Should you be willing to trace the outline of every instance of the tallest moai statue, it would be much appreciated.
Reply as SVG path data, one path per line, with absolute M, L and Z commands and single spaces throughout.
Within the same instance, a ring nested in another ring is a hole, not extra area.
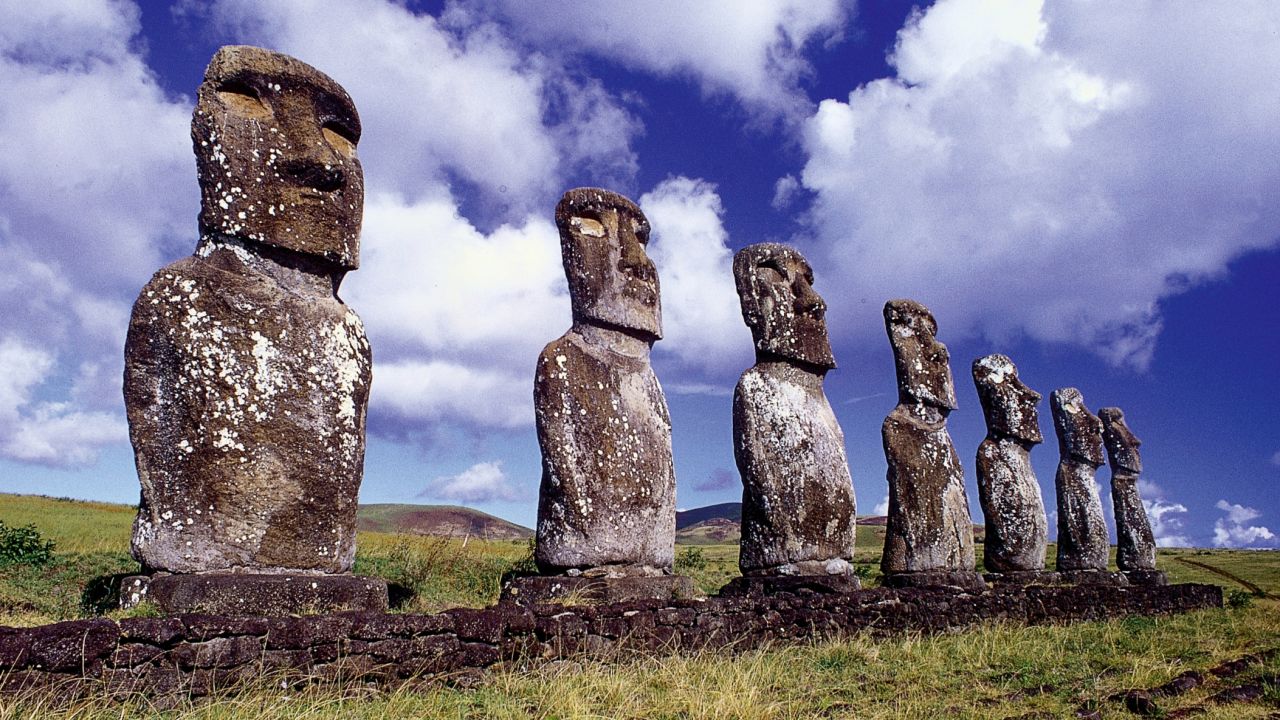
M 200 87 L 191 129 L 201 189 L 200 238 L 195 254 L 161 269 L 144 288 L 133 308 L 126 345 L 124 395 L 142 493 L 131 549 L 146 571 L 178 574 L 151 581 L 149 598 L 170 609 L 272 611 L 254 604 L 252 587 L 260 587 L 287 611 L 291 601 L 318 607 L 374 607 L 385 604 L 385 587 L 347 575 L 354 558 L 357 496 L 362 474 L 372 355 L 360 319 L 336 294 L 344 275 L 358 266 L 364 178 L 355 149 L 362 127 L 348 94 L 334 80 L 294 58 L 254 47 L 229 46 L 215 53 Z M 340 600 L 279 590 L 275 582 L 290 573 L 316 576 L 293 584 L 346 595 Z M 209 573 L 235 573 L 235 590 L 210 578 Z M 218 594 L 229 598 L 230 608 L 217 605 Z M 173 577 L 189 580 L 175 589 Z

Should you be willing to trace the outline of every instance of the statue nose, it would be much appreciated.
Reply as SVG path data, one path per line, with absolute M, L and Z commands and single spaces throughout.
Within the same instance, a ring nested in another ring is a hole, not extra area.
M 808 282 L 801 281 L 798 285 L 796 293 L 798 310 L 817 316 L 824 316 L 827 307 L 823 299 L 812 287 Z
M 282 174 L 303 186 L 322 191 L 333 191 L 343 186 L 346 177 L 344 166 L 335 153 L 322 139 L 308 143 L 305 147 L 296 149 L 281 165 Z
M 638 278 L 648 280 L 653 279 L 656 274 L 656 270 L 648 257 L 638 239 L 628 233 L 623 233 L 621 238 L 621 252 L 618 268 Z

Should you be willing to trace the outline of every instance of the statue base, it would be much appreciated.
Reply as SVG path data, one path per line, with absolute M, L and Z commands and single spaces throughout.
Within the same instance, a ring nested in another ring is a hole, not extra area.
M 843 575 L 794 575 L 746 576 L 734 578 L 719 591 L 720 596 L 743 596 L 760 597 L 780 593 L 803 593 L 836 594 L 855 592 L 861 589 L 861 582 L 856 575 L 841 574 Z
M 1129 581 L 1123 573 L 1101 570 L 1066 570 L 1058 572 L 1061 584 L 1097 584 L 1117 586 L 1129 586 Z
M 915 572 L 904 572 L 886 573 L 882 582 L 883 586 L 893 588 L 930 587 L 949 587 L 968 592 L 979 593 L 987 591 L 987 586 L 981 574 L 974 571 L 919 571 Z
M 673 575 L 655 576 L 599 577 L 548 575 L 528 575 L 503 578 L 499 603 L 526 605 L 549 603 L 574 604 L 601 604 L 650 599 L 669 600 L 693 599 L 698 592 L 691 578 Z
M 1012 571 L 987 573 L 983 575 L 985 581 L 994 585 L 1023 587 L 1033 585 L 1056 585 L 1062 582 L 1059 573 L 1041 570 L 1039 571 Z
M 1140 585 L 1147 586 L 1168 584 L 1168 578 L 1166 572 L 1155 570 L 1129 570 L 1127 571 L 1122 571 L 1130 585 Z
M 120 585 L 120 606 L 126 609 L 147 602 L 166 614 L 196 613 L 222 615 L 281 616 L 328 613 L 351 610 L 385 612 L 388 606 L 387 583 L 381 579 L 350 575 L 322 575 L 241 573 L 173 574 L 125 576 Z

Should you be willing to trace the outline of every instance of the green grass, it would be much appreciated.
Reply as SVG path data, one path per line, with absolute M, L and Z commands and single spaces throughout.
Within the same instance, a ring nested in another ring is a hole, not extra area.
M 740 653 L 710 652 L 685 656 L 633 657 L 535 667 L 516 666 L 494 670 L 478 688 L 466 690 L 431 684 L 383 691 L 361 685 L 315 686 L 284 690 L 271 677 L 248 691 L 210 702 L 185 702 L 161 715 L 142 697 L 120 706 L 93 697 L 65 710 L 54 710 L 44 698 L 0 705 L 0 720 L 35 718 L 94 720 L 110 718 L 159 717 L 191 719 L 404 718 L 777 718 L 848 717 L 871 718 L 1008 718 L 1036 712 L 1040 718 L 1072 717 L 1081 705 L 1096 704 L 1106 717 L 1128 717 L 1112 695 L 1133 688 L 1154 688 L 1187 669 L 1205 670 L 1227 660 L 1280 645 L 1280 604 L 1266 599 L 1246 611 L 1209 610 L 1168 618 L 1081 623 L 1067 627 L 991 625 L 956 634 L 876 640 L 866 637 Z M 1259 701 L 1212 707 L 1209 718 L 1263 718 L 1280 706 L 1274 687 Z M 1226 685 L 1216 684 L 1161 703 L 1165 712 L 1199 704 Z M 1264 679 L 1280 671 L 1280 657 L 1251 670 L 1233 682 Z
M 1247 653 L 1280 645 L 1280 552 L 1161 550 L 1158 562 L 1174 582 L 1213 582 L 1243 592 L 1245 586 L 1186 560 L 1204 564 L 1263 589 L 1272 598 L 1256 597 L 1239 609 L 1203 611 L 1173 618 L 1142 618 L 1054 627 L 991 625 L 956 634 L 876 640 L 867 637 L 733 654 L 608 658 L 601 661 L 497 669 L 475 690 L 432 685 L 385 691 L 359 684 L 282 689 L 269 677 L 250 691 L 209 702 L 184 703 L 163 713 L 140 698 L 122 705 L 95 697 L 63 710 L 52 709 L 49 698 L 0 699 L 0 718 L 81 719 L 155 717 L 204 719 L 576 717 L 693 718 L 923 717 L 1002 718 L 1037 713 L 1042 717 L 1071 717 L 1084 702 L 1099 703 L 1104 717 L 1126 717 L 1122 706 L 1106 698 L 1125 689 L 1156 687 L 1186 669 L 1204 670 Z M 32 524 L 56 543 L 54 562 L 43 568 L 13 567 L 0 570 L 0 625 L 31 625 L 95 614 L 92 579 L 138 570 L 127 552 L 132 507 L 0 494 L 0 520 L 12 526 Z M 484 606 L 496 599 L 500 574 L 529 561 L 529 545 L 523 541 L 483 541 L 360 532 L 356 571 L 383 577 L 416 593 L 399 610 L 427 613 L 453 606 Z M 695 558 L 687 545 L 676 551 L 701 589 L 711 593 L 737 574 L 736 545 L 698 545 Z M 1279 657 L 1242 678 L 1264 681 L 1265 695 L 1257 701 L 1210 708 L 1210 718 L 1261 718 L 1280 711 Z M 855 561 L 876 579 L 883 527 L 860 526 Z M 1164 712 L 1198 704 L 1225 686 L 1219 684 L 1161 703 Z

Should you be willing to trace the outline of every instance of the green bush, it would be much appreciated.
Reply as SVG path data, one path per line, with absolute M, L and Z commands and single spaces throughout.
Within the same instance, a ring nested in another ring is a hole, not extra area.
M 52 560 L 55 543 L 51 540 L 45 540 L 33 524 L 20 527 L 10 527 L 0 520 L 0 567 L 15 565 L 44 566 Z
M 677 574 L 688 574 L 694 572 L 705 570 L 708 565 L 708 560 L 703 550 L 698 547 L 685 547 L 679 553 L 675 559 L 674 564 L 674 569 Z
M 1239 589 L 1232 589 L 1227 592 L 1225 600 L 1226 605 L 1232 609 L 1245 609 L 1251 607 L 1255 597 L 1254 593 Z

